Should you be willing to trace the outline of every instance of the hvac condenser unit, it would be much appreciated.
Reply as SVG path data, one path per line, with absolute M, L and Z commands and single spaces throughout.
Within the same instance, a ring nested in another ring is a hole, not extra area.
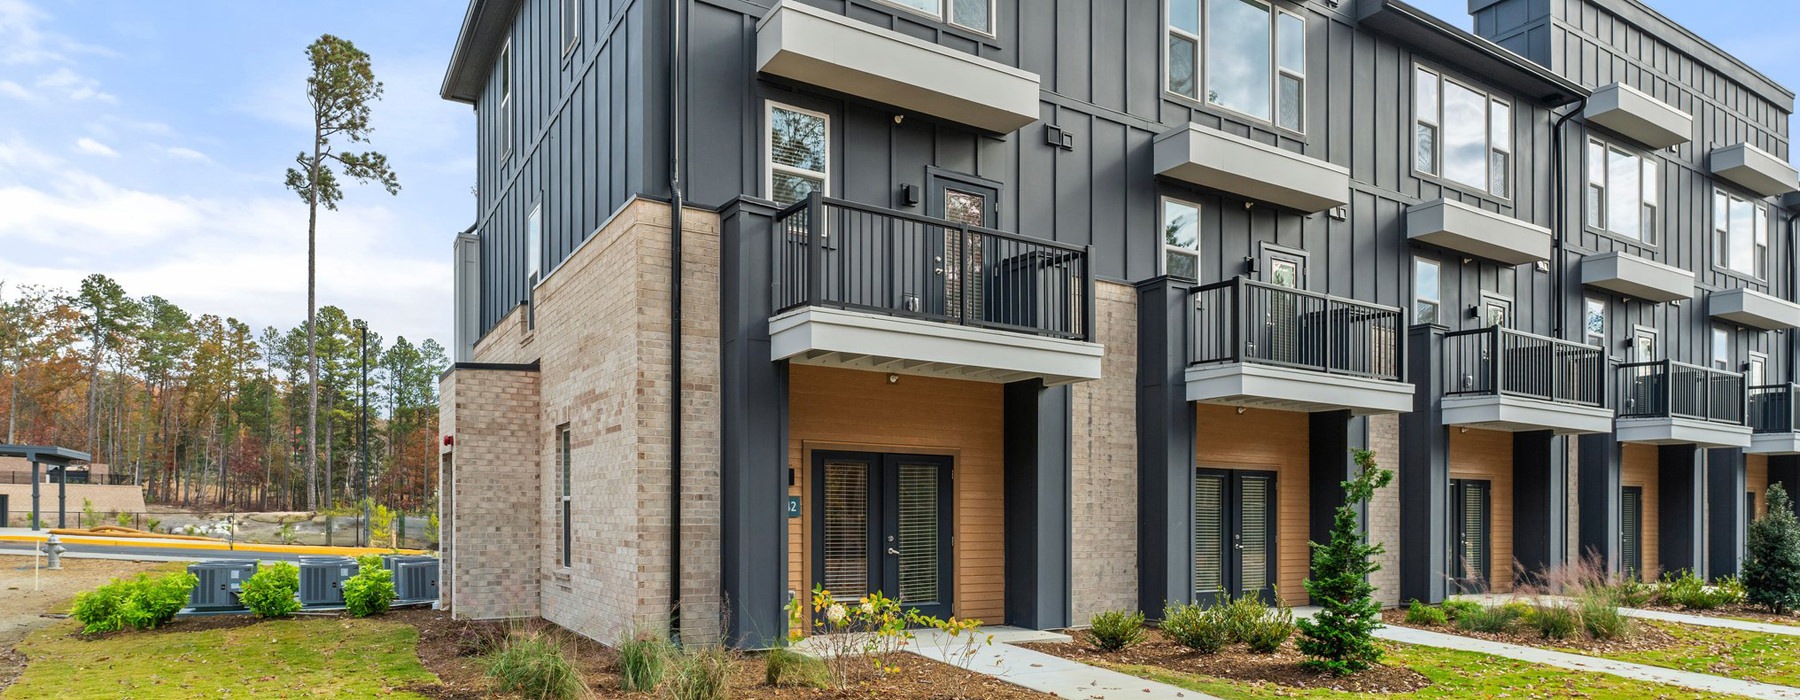
M 194 574 L 198 580 L 190 595 L 189 607 L 198 610 L 240 610 L 245 608 L 239 599 L 243 584 L 257 571 L 257 563 L 252 560 L 215 560 L 191 564 L 188 568 L 189 573 Z
M 383 556 L 383 564 L 393 575 L 397 601 L 412 602 L 437 599 L 438 558 L 427 555 L 404 555 L 392 554 Z M 429 573 L 423 573 L 426 569 L 415 566 L 412 580 L 408 580 L 403 574 L 407 570 L 402 567 L 409 565 L 429 565 Z
M 358 564 L 354 559 L 342 556 L 323 556 L 302 556 L 299 560 L 299 599 L 304 607 L 334 607 L 344 605 L 342 582 L 358 573 Z

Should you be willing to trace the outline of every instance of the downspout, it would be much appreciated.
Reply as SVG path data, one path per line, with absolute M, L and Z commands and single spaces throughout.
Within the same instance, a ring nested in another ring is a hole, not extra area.
M 683 316 L 682 312 L 683 248 L 682 131 L 684 127 L 682 94 L 685 86 L 683 57 L 685 45 L 682 8 L 687 0 L 669 0 L 670 33 L 668 102 L 670 159 L 669 163 L 671 211 L 671 268 L 670 421 L 670 542 L 669 633 L 671 641 L 679 644 L 681 640 L 682 516 L 682 376 Z
M 1565 246 L 1567 223 L 1567 194 L 1566 187 L 1568 158 L 1564 152 L 1563 129 L 1571 119 L 1585 110 L 1587 98 L 1582 96 L 1575 104 L 1575 108 L 1558 118 L 1552 127 L 1553 150 L 1556 161 L 1554 181 L 1554 210 L 1553 263 L 1550 267 L 1551 281 L 1551 293 L 1547 296 L 1554 308 L 1554 327 L 1550 337 L 1562 339 L 1566 322 L 1567 302 L 1562 298 L 1564 270 L 1566 265 Z
M 1788 294 L 1790 301 L 1800 300 L 1800 264 L 1795 257 L 1796 245 L 1800 240 L 1800 199 L 1796 199 L 1795 206 L 1788 208 L 1790 214 L 1788 226 L 1789 231 L 1788 244 L 1789 257 Z M 1800 373 L 1796 369 L 1796 364 L 1800 362 L 1800 343 L 1795 339 L 1800 330 L 1790 329 L 1786 331 L 1789 348 L 1788 369 L 1788 383 L 1800 382 Z

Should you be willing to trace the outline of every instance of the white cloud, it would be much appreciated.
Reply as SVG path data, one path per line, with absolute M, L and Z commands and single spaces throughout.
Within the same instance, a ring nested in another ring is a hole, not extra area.
M 207 163 L 213 163 L 212 159 L 204 153 L 190 148 L 177 146 L 164 148 L 164 152 L 168 155 L 174 158 L 184 160 Z
M 11 97 L 23 101 L 34 101 L 38 98 L 26 88 L 15 82 L 8 80 L 0 80 L 0 95 Z
M 36 85 L 40 88 L 60 94 L 72 101 L 82 101 L 91 99 L 109 103 L 117 103 L 117 97 L 98 89 L 98 81 L 81 75 L 68 68 L 64 67 L 43 76 L 37 80 Z
M 102 143 L 91 138 L 83 137 L 76 140 L 75 148 L 78 152 L 112 158 L 116 158 L 119 154 L 112 148 Z
M 116 55 L 110 49 L 77 41 L 62 34 L 41 29 L 40 25 L 49 16 L 25 0 L 0 0 L 0 65 L 35 65 L 68 62 L 72 54 Z

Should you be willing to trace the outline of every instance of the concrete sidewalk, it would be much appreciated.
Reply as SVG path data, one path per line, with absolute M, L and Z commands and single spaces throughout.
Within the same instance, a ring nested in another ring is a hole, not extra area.
M 1800 625 L 1789 625 L 1740 620 L 1711 616 L 1632 608 L 1620 608 L 1620 612 L 1626 616 L 1641 619 L 1698 626 L 1738 630 L 1758 633 L 1800 637 Z M 1502 603 L 1514 600 L 1529 600 L 1535 597 L 1512 594 L 1480 594 L 1455 596 L 1460 599 L 1472 600 L 1486 604 Z M 1544 596 L 1543 599 L 1570 602 L 1568 598 L 1557 596 Z
M 935 630 L 919 631 L 907 650 L 923 657 L 955 666 L 967 666 L 970 670 L 1030 689 L 1076 700 L 1123 700 L 1129 698 L 1152 700 L 1217 700 L 1208 695 L 1170 685 L 1159 683 L 1020 647 L 1013 644 L 1034 641 L 1067 640 L 1064 636 L 1007 628 L 992 628 L 980 634 L 994 634 L 993 645 L 981 647 L 967 664 L 951 659 L 961 641 L 939 644 L 949 636 Z

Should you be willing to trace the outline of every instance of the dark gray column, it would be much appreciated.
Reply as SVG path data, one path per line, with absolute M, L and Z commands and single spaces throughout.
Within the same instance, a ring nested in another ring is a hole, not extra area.
M 1447 593 L 1448 561 L 1449 489 L 1448 430 L 1442 423 L 1441 409 L 1442 375 L 1440 350 L 1446 327 L 1436 325 L 1415 325 L 1409 330 L 1407 375 L 1416 387 L 1413 411 L 1400 417 L 1402 453 L 1396 474 L 1400 490 L 1400 532 L 1401 601 L 1417 600 L 1432 603 L 1443 601 Z
M 1606 570 L 1616 572 L 1620 570 L 1621 495 L 1622 491 L 1620 444 L 1609 434 L 1580 435 L 1578 449 L 1578 480 L 1579 518 L 1578 541 L 1580 549 L 1576 554 L 1579 559 L 1596 558 Z
M 1527 579 L 1542 582 L 1542 575 L 1568 561 L 1566 532 L 1568 507 L 1566 447 L 1551 431 L 1515 432 L 1513 442 L 1513 539 L 1514 557 Z
M 741 199 L 725 208 L 721 224 L 721 370 L 722 374 L 721 519 L 721 576 L 731 643 L 741 647 L 766 648 L 786 638 L 788 524 L 785 505 L 788 488 L 788 377 L 785 363 L 772 362 L 767 320 L 771 316 L 770 232 L 773 209 Z
M 1191 505 L 1194 464 L 1196 413 L 1186 398 L 1185 373 L 1187 362 L 1186 336 L 1192 305 L 1191 284 L 1163 277 L 1139 283 L 1138 439 L 1139 443 L 1139 605 L 1147 615 L 1159 616 L 1165 602 L 1188 602 L 1192 596 L 1191 569 Z
M 1703 501 L 1705 466 L 1705 451 L 1691 444 L 1663 445 L 1659 448 L 1659 528 L 1661 568 L 1665 573 L 1686 569 L 1701 573 L 1705 554 Z
M 1309 541 L 1324 543 L 1328 539 L 1337 507 L 1345 501 L 1342 482 L 1350 478 L 1354 471 L 1354 462 L 1351 456 L 1351 414 L 1347 411 L 1313 413 L 1309 417 L 1310 434 L 1309 495 Z
M 1008 384 L 1004 391 L 1005 623 L 1039 630 L 1070 626 L 1070 499 L 1070 423 L 1071 393 L 1068 387 L 1045 388 L 1041 379 Z
M 67 495 L 66 490 L 68 474 L 70 470 L 70 464 L 65 462 L 60 465 L 58 483 L 58 528 L 66 528 L 67 502 Z
M 43 515 L 43 511 L 41 507 L 41 484 L 42 478 L 40 472 L 41 468 L 40 463 L 33 459 L 31 463 L 32 484 L 31 509 L 29 516 L 31 529 L 35 531 L 41 529 L 40 525 Z
M 1800 455 L 1785 455 L 1769 457 L 1770 484 L 1780 483 L 1789 496 L 1790 502 L 1795 503 L 1794 510 L 1796 515 L 1800 516 L 1800 495 Z M 1759 494 L 1759 498 L 1766 498 L 1766 494 Z
M 1741 448 L 1704 450 L 1706 463 L 1707 570 L 1706 574 L 1709 579 L 1739 575 L 1743 561 L 1747 519 L 1745 496 L 1747 491 L 1744 452 Z

